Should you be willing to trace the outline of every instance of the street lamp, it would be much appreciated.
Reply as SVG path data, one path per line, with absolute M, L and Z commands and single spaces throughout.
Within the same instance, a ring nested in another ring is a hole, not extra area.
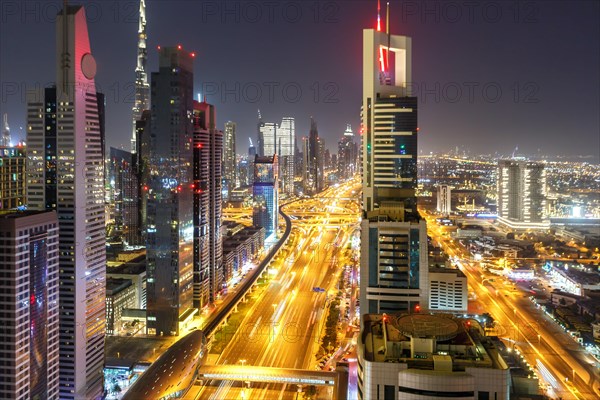
M 245 359 L 240 359 L 239 362 L 240 362 L 242 366 L 244 366 L 247 360 Z

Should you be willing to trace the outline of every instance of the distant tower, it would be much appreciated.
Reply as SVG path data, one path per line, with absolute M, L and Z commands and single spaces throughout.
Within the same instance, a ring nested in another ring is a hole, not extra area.
M 237 187 L 237 171 L 236 148 L 236 123 L 231 121 L 225 122 L 222 164 L 223 162 L 223 171 L 224 177 L 227 183 L 228 193 L 231 194 L 231 191 Z
M 139 11 L 138 43 L 137 60 L 137 65 L 135 71 L 136 76 L 135 85 L 135 95 L 134 104 L 132 109 L 133 117 L 133 128 L 131 142 L 131 152 L 135 154 L 137 151 L 136 121 L 140 120 L 144 110 L 148 110 L 150 104 L 149 87 L 146 70 L 147 55 L 146 40 L 147 40 L 146 25 L 145 0 L 140 0 Z
M 295 135 L 295 119 L 292 117 L 284 117 L 278 130 L 277 131 L 277 154 L 279 158 L 279 165 L 280 171 L 279 175 L 283 192 L 289 195 L 294 195 L 294 183 Z
M 9 147 L 11 142 L 10 127 L 9 129 L 8 121 L 8 117 L 6 113 L 4 113 L 3 116 L 3 124 L 2 135 L 0 138 L 0 146 L 2 146 Z
M 442 214 L 447 215 L 451 212 L 451 190 L 450 186 L 446 185 L 439 185 L 437 189 L 437 211 Z

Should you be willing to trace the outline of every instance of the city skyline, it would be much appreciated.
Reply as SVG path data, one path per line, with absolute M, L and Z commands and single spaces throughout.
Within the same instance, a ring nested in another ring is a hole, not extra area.
M 526 2 L 517 9 L 503 2 L 471 9 L 459 4 L 455 9 L 443 8 L 436 2 L 409 2 L 404 5 L 391 1 L 391 26 L 394 31 L 413 37 L 418 47 L 414 55 L 414 89 L 422 107 L 420 153 L 439 152 L 453 149 L 458 141 L 474 153 L 510 155 L 516 147 L 520 152 L 535 155 L 588 155 L 597 160 L 599 147 L 597 110 L 600 105 L 598 93 L 599 75 L 598 34 L 594 24 L 598 2 Z M 201 93 L 218 108 L 223 119 L 238 122 L 238 154 L 245 154 L 245 141 L 255 133 L 257 107 L 261 109 L 266 120 L 277 120 L 287 115 L 297 118 L 297 137 L 308 135 L 310 115 L 318 120 L 328 148 L 333 150 L 347 123 L 358 126 L 359 117 L 354 105 L 360 102 L 360 84 L 351 78 L 360 73 L 360 28 L 374 25 L 375 6 L 369 2 L 326 2 L 317 6 L 293 2 L 269 12 L 268 3 L 256 3 L 262 18 L 252 20 L 250 12 L 241 2 L 233 2 L 231 13 L 225 13 L 216 2 L 201 6 L 185 2 L 170 2 L 168 8 L 163 2 L 147 1 L 146 5 L 148 40 L 148 65 L 155 65 L 157 58 L 156 45 L 181 45 L 187 50 L 197 52 L 195 94 Z M 81 1 L 90 7 L 89 23 L 91 36 L 106 38 L 97 44 L 98 86 L 107 96 L 107 146 L 128 149 L 128 134 L 124 129 L 133 105 L 136 60 L 132 50 L 137 44 L 138 2 L 109 3 Z M 19 4 L 3 7 L 0 49 L 13 57 L 1 57 L 0 66 L 2 89 L 1 113 L 8 113 L 14 141 L 24 139 L 25 113 L 24 92 L 39 82 L 42 87 L 54 80 L 49 70 L 33 74 L 37 59 L 52 59 L 51 46 L 38 46 L 38 38 L 52 32 L 54 17 L 61 2 L 48 2 L 26 10 Z M 294 86 L 303 92 L 297 102 L 291 102 Z M 249 57 L 257 59 L 256 65 L 240 68 Z M 291 18 L 294 5 L 301 10 L 299 19 Z M 269 87 L 274 88 L 273 102 L 268 101 Z M 285 86 L 290 91 L 285 99 L 281 89 Z M 323 34 L 332 40 L 315 40 Z M 36 52 L 22 52 L 26 48 L 36 48 Z M 258 89 L 262 99 L 254 102 Z

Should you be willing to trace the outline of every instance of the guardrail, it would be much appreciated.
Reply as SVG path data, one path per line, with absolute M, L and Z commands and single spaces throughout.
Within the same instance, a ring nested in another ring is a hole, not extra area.
M 291 220 L 282 210 L 283 207 L 289 203 L 279 206 L 279 214 L 284 218 L 286 225 L 284 233 L 280 240 L 272 247 L 267 255 L 257 267 L 252 275 L 241 287 L 228 302 L 223 305 L 215 314 L 211 315 L 204 326 L 203 331 L 206 337 L 210 337 L 218 328 L 223 321 L 246 294 L 256 282 L 272 259 L 288 239 L 291 232 Z

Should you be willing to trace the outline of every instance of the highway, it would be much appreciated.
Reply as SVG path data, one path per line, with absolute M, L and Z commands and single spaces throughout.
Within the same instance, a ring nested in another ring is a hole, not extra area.
M 550 380 L 555 379 L 554 387 L 546 393 L 553 398 L 572 399 L 597 399 L 600 392 L 598 379 L 594 359 L 581 348 L 570 336 L 534 305 L 529 298 L 530 294 L 513 288 L 509 281 L 504 278 L 483 273 L 477 262 L 471 261 L 471 257 L 467 250 L 451 238 L 443 234 L 443 229 L 436 222 L 434 216 L 421 213 L 427 217 L 428 232 L 434 243 L 439 243 L 448 255 L 459 259 L 458 265 L 468 278 L 469 285 L 484 308 L 481 312 L 488 312 L 498 323 L 498 336 L 508 341 L 508 347 L 513 345 L 523 353 L 526 360 L 531 366 L 537 366 L 539 360 L 551 375 Z
M 269 285 L 248 313 L 232 340 L 219 357 L 217 364 L 272 367 L 306 369 L 315 369 L 315 355 L 319 348 L 327 301 L 335 296 L 337 283 L 344 263 L 340 261 L 343 251 L 358 225 L 358 216 L 355 203 L 347 200 L 337 200 L 341 197 L 349 197 L 360 188 L 358 181 L 352 181 L 337 188 L 329 189 L 323 193 L 331 197 L 326 199 L 304 199 L 285 206 L 284 211 L 292 220 L 292 237 L 283 252 L 284 256 L 277 258 L 273 266 L 277 271 Z M 295 398 L 298 388 L 272 384 L 252 384 L 250 388 L 241 388 L 241 384 L 212 381 L 209 385 L 193 388 L 186 398 L 194 399 L 279 398 Z M 325 292 L 314 292 L 315 287 L 324 288 Z M 322 210 L 309 215 L 305 210 Z

